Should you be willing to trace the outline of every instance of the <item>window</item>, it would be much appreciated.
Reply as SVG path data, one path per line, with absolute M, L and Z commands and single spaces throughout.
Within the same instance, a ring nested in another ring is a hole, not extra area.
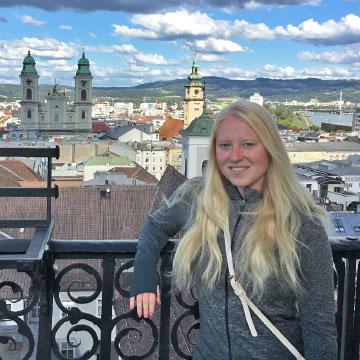
M 341 233 L 345 232 L 345 230 L 341 221 L 339 218 L 335 218 L 337 219 L 334 219 L 335 225 L 335 229 L 336 231 Z
M 63 305 L 67 310 L 71 310 L 72 308 L 73 306 L 74 308 L 74 303 L 71 301 L 65 301 L 64 300 Z M 69 315 L 68 314 L 68 313 L 62 312 L 61 315 L 62 319 L 63 318 Z
M 85 110 L 82 110 L 81 115 L 81 119 L 85 119 L 86 115 Z
M 354 226 L 354 231 L 356 232 L 360 232 L 360 225 L 356 225 L 358 226 Z
M 31 110 L 28 110 L 27 113 L 27 118 L 30 119 L 32 118 L 32 115 Z
M 86 101 L 86 97 L 87 95 L 86 90 L 82 89 L 84 90 L 81 90 L 81 101 Z
M 72 122 L 72 116 L 68 116 L 68 121 L 71 122 Z
M 59 115 L 57 114 L 54 115 L 54 120 L 55 122 L 59 122 Z
M 75 343 L 74 341 L 70 341 L 70 345 L 69 343 L 64 341 L 65 342 L 61 342 L 61 355 L 69 359 L 71 359 L 75 358 L 75 351 L 74 347 L 73 347 Z
M 145 162 L 148 163 L 149 162 L 149 158 L 145 158 Z
M 43 115 L 40 116 L 40 121 L 43 122 L 45 121 L 45 116 Z
M 26 91 L 26 99 L 28 100 L 32 100 L 32 89 L 28 88 Z

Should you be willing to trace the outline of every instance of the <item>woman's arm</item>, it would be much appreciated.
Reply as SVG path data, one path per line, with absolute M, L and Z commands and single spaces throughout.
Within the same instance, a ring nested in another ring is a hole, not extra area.
M 165 246 L 169 238 L 173 237 L 186 226 L 189 217 L 195 201 L 191 191 L 184 192 L 184 187 L 189 188 L 189 182 L 181 186 L 175 193 L 169 204 L 165 204 L 158 210 L 147 218 L 140 232 L 136 255 L 134 265 L 134 272 L 131 287 L 131 292 L 130 307 L 132 308 L 137 305 L 138 316 L 152 316 L 155 308 L 155 302 L 160 302 L 160 295 L 158 287 L 159 283 L 159 277 L 156 268 L 162 248 Z
M 299 313 L 301 323 L 305 354 L 305 360 L 337 360 L 337 333 L 335 323 L 335 306 L 332 258 L 331 247 L 326 233 L 324 228 L 318 219 L 313 220 L 309 219 L 304 219 L 298 238 L 303 245 L 300 245 L 300 261 L 303 280 L 303 293 L 298 297 Z

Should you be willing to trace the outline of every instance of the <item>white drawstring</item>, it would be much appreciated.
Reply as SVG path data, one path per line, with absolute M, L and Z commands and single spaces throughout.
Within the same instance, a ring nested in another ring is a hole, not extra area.
M 235 278 L 234 268 L 231 249 L 231 243 L 229 238 L 224 231 L 225 243 L 225 247 L 229 273 L 230 277 L 230 283 L 235 293 L 241 301 L 248 326 L 252 336 L 257 337 L 257 332 L 254 325 L 249 308 L 250 307 L 251 309 L 266 326 L 279 340 L 295 357 L 298 360 L 306 360 L 298 351 L 286 338 L 271 322 L 246 295 L 245 291 L 239 282 Z

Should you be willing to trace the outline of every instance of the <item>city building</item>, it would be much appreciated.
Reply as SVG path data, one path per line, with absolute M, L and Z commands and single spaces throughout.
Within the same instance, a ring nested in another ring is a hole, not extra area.
M 250 95 L 249 101 L 252 102 L 259 104 L 261 106 L 263 106 L 264 102 L 264 100 L 263 96 L 262 96 L 258 93 L 254 93 L 251 97 Z
M 189 83 L 185 87 L 184 110 L 184 128 L 188 127 L 194 119 L 199 117 L 203 113 L 205 98 L 205 85 L 201 82 L 202 78 L 198 71 L 198 67 L 194 59 L 192 66 L 192 72 L 188 77 Z
M 354 110 L 352 124 L 352 131 L 355 131 L 360 132 L 360 105 L 358 106 L 356 106 Z
M 342 160 L 346 158 L 351 155 L 360 155 L 360 144 L 351 142 L 293 142 L 286 144 L 286 149 L 288 153 L 289 158 L 292 163 L 305 163 L 324 160 Z
M 159 133 L 153 131 L 153 124 L 134 124 L 132 125 L 126 125 L 120 126 L 113 128 L 105 135 L 100 138 L 105 139 L 109 139 L 116 140 L 120 142 L 138 142 L 155 141 L 159 141 Z
M 185 129 L 181 131 L 183 141 L 182 158 L 182 172 L 187 178 L 191 178 L 202 175 L 208 160 L 209 147 L 209 143 L 212 127 L 214 123 L 214 119 L 205 111 L 201 116 L 197 118 Z
M 73 131 L 91 131 L 92 102 L 92 77 L 89 66 L 89 62 L 84 53 L 78 63 L 78 68 L 74 78 L 75 82 L 75 101 L 71 104 L 64 91 L 59 90 L 56 83 L 52 90 L 48 92 L 45 102 L 40 102 L 39 95 L 39 76 L 35 66 L 36 62 L 29 51 L 23 62 L 23 68 L 20 75 L 21 83 L 21 114 L 20 116 L 23 127 L 28 130 Z
M 88 181 L 94 179 L 94 174 L 97 172 L 106 172 L 116 167 L 131 167 L 129 166 L 135 167 L 135 163 L 128 158 L 124 156 L 120 156 L 111 152 L 107 152 L 90 158 L 84 162 L 84 174 L 83 181 Z
M 167 162 L 167 151 L 165 146 L 157 144 L 151 143 L 153 142 L 143 143 L 134 142 L 130 144 L 136 150 L 136 162 L 151 174 L 159 180 L 162 176 L 165 171 Z

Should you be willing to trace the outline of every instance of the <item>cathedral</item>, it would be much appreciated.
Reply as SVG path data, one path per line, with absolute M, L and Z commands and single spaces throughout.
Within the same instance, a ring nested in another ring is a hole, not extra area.
M 64 131 L 91 131 L 92 101 L 92 78 L 89 61 L 85 56 L 84 52 L 78 62 L 78 68 L 74 77 L 75 83 L 75 101 L 71 104 L 64 91 L 58 89 L 56 85 L 49 91 L 44 103 L 39 101 L 39 87 L 38 82 L 39 76 L 36 69 L 34 59 L 29 51 L 23 62 L 23 68 L 20 75 L 21 83 L 21 118 L 22 126 L 27 130 Z

